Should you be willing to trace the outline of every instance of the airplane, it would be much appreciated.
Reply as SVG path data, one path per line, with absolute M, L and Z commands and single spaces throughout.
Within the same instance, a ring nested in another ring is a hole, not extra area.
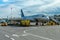
M 15 24 L 20 24 L 20 20 L 30 20 L 30 22 L 36 22 L 36 25 L 38 25 L 38 22 L 45 22 L 49 21 L 49 17 L 43 14 L 39 14 L 30 16 L 25 16 L 23 10 L 21 8 L 21 18 L 15 18 L 9 19 L 11 18 L 7 19 L 4 19 L 9 23 L 7 24 L 12 24 L 17 23 Z M 13 21 L 15 23 L 10 22 Z
M 21 8 L 21 19 L 25 20 L 29 20 L 33 22 L 35 22 L 39 20 L 39 21 L 43 20 L 44 21 L 48 21 L 49 19 L 50 18 L 46 15 L 42 14 L 40 14 L 29 16 L 25 16 L 23 10 Z

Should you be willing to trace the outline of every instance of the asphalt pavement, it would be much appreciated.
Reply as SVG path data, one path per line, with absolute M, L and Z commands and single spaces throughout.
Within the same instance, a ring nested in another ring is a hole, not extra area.
M 60 25 L 55 25 L 57 26 L 34 26 L 30 27 L 32 26 L 27 27 L 15 26 L 0 26 L 0 40 L 60 40 Z

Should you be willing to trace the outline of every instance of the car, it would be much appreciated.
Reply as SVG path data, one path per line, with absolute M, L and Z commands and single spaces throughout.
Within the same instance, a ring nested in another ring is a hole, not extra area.
M 0 20 L 0 26 L 7 26 L 8 25 L 6 21 L 4 20 Z

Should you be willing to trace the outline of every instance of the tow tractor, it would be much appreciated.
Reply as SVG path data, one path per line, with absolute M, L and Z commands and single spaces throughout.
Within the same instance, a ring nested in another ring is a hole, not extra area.
M 30 20 L 21 20 L 20 23 L 21 26 L 30 26 Z

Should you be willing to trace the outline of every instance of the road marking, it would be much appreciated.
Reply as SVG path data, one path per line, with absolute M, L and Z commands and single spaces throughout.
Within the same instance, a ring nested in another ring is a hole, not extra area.
M 52 39 L 40 36 L 33 34 L 25 32 L 29 30 L 25 30 L 24 33 L 27 33 L 22 35 L 22 36 L 26 36 L 30 35 L 36 37 L 37 37 L 48 40 L 54 40 Z
M 27 30 L 25 30 L 24 32 L 25 34 Z
M 26 33 L 26 31 L 34 30 L 38 28 L 36 27 L 34 27 L 28 30 L 25 30 L 22 32 Z
M 11 36 L 20 37 L 18 36 L 20 35 L 14 34 Z
M 12 40 L 16 40 L 14 38 L 10 38 Z
M 12 35 L 12 36 L 17 37 L 23 36 L 27 36 L 29 34 L 25 33 L 21 35 L 13 34 Z
M 5 34 L 5 37 L 9 38 L 9 35 Z
M 23 34 L 22 36 L 28 36 L 30 34 L 25 33 L 27 34 Z
M 16 40 L 14 38 L 10 38 L 10 36 L 6 34 L 5 33 L 5 37 L 12 39 L 10 40 Z
M 54 40 L 52 39 L 40 36 L 33 34 L 29 33 L 29 35 L 31 35 L 35 37 L 37 37 L 48 40 Z

